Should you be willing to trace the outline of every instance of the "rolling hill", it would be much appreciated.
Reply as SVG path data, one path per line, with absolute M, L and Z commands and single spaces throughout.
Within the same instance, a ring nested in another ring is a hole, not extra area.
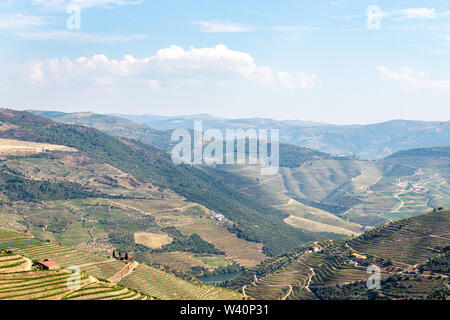
M 393 219 L 399 219 L 429 210 L 435 207 L 450 205 L 446 199 L 450 170 L 444 147 L 401 151 L 376 162 L 346 157 L 339 157 L 318 151 L 287 144 L 280 144 L 280 171 L 277 177 L 264 177 L 259 174 L 259 168 L 254 166 L 216 166 L 216 170 L 207 170 L 208 174 L 223 182 L 227 187 L 258 201 L 286 212 L 290 216 L 284 221 L 293 226 L 312 231 L 332 231 L 349 235 L 361 233 L 361 226 L 374 226 Z M 39 112 L 39 114 L 61 122 L 87 124 L 102 130 L 108 130 L 109 123 L 116 122 L 114 135 L 134 138 L 135 122 L 114 117 L 84 113 L 65 114 L 48 112 Z M 260 120 L 267 126 L 275 126 L 275 122 L 267 119 L 255 119 L 260 121 L 236 121 L 233 126 L 241 125 L 245 128 L 261 125 Z M 169 121 L 170 117 L 149 117 L 133 118 L 148 123 L 155 121 Z M 175 121 L 176 127 L 189 126 L 196 117 L 187 117 L 185 122 Z M 202 121 L 220 121 L 217 118 L 201 114 Z M 147 137 L 143 134 L 140 139 L 151 144 L 152 134 Z M 219 127 L 231 124 L 222 118 Z M 283 131 L 288 126 L 283 124 Z M 170 136 L 170 130 L 165 135 Z
M 303 242 L 331 237 L 336 238 L 338 234 L 327 232 L 311 232 L 295 228 L 284 223 L 283 219 L 288 216 L 283 212 L 250 199 L 235 191 L 228 188 L 201 169 L 187 165 L 175 166 L 171 161 L 169 155 L 153 146 L 132 140 L 115 138 L 95 129 L 73 125 L 59 124 L 52 121 L 29 113 L 3 109 L 0 113 L 0 121 L 7 125 L 9 129 L 0 132 L 1 138 L 44 143 L 49 143 L 68 146 L 77 150 L 81 159 L 72 161 L 72 165 L 84 161 L 111 166 L 125 174 L 131 175 L 138 183 L 150 184 L 158 188 L 170 190 L 190 201 L 201 205 L 213 211 L 221 212 L 232 224 L 226 228 L 240 238 L 248 241 L 262 243 L 264 254 L 271 255 L 292 249 Z M 99 176 L 96 180 L 106 179 Z M 108 182 L 113 185 L 117 183 L 113 181 Z
M 443 210 L 393 222 L 379 227 L 356 237 L 333 241 L 320 241 L 298 249 L 288 254 L 276 257 L 263 263 L 255 268 L 230 281 L 228 287 L 241 290 L 244 295 L 257 299 L 353 299 L 442 299 L 450 294 L 449 286 L 448 251 L 450 247 L 450 211 Z M 367 282 L 369 275 L 366 269 L 373 264 L 380 269 L 380 289 L 368 289 Z
M 290 198 L 283 194 L 278 194 L 281 187 L 274 185 L 277 189 L 274 196 L 270 196 L 267 194 L 257 196 L 253 196 L 251 192 L 255 184 L 258 186 L 264 184 L 264 177 L 258 176 L 249 178 L 240 176 L 229 171 L 237 166 L 216 166 L 215 170 L 203 168 L 203 172 L 224 184 L 229 188 L 241 194 L 248 196 L 258 202 L 262 202 L 276 209 L 283 211 L 287 217 L 291 214 L 290 211 L 305 211 L 303 207 L 299 204 L 295 203 L 287 211 L 282 207 L 277 206 L 282 203 L 278 198 L 286 199 L 286 203 Z M 81 114 L 77 113 L 70 114 L 49 112 L 34 112 L 33 112 L 60 122 L 75 124 L 85 124 L 115 135 L 127 138 L 137 136 L 133 133 L 137 124 L 129 120 L 121 120 L 118 118 L 88 113 Z M 349 223 L 326 212 L 319 211 L 312 208 L 313 214 L 309 216 L 303 215 L 303 219 L 300 228 L 315 232 L 332 232 L 349 235 L 356 234 L 361 232 L 361 226 Z M 348 160 L 349 158 L 343 157 L 339 157 L 305 148 L 286 144 L 280 144 L 280 166 L 284 168 L 294 168 L 299 167 L 308 162 L 327 159 L 342 160 Z M 151 137 L 147 138 L 144 133 L 140 138 L 140 141 L 151 144 Z M 108 129 L 111 123 L 115 123 L 114 130 Z M 253 172 L 260 169 L 255 167 L 249 171 Z M 166 131 L 167 136 L 170 136 L 170 131 Z M 171 149 L 167 145 L 165 150 Z M 243 168 L 238 166 L 239 171 Z M 137 132 L 141 132 L 139 128 Z
M 265 203 L 270 204 L 290 213 L 290 217 L 285 221 L 295 226 L 306 226 L 306 219 L 333 224 L 331 218 L 325 218 L 326 214 L 331 214 L 340 219 L 367 227 L 373 226 L 423 213 L 438 207 L 450 207 L 450 192 L 450 159 L 447 155 L 448 147 L 438 147 L 434 148 L 402 151 L 384 159 L 373 161 L 350 159 L 319 159 L 306 162 L 296 167 L 280 168 L 278 175 L 270 177 L 261 176 L 258 169 L 253 166 L 226 166 L 220 168 L 243 179 L 224 179 L 228 187 L 235 189 L 254 199 L 260 199 Z M 312 225 L 310 230 L 314 230 Z
M 122 114 L 117 116 L 142 123 L 156 129 L 165 130 L 180 128 L 193 128 L 193 121 L 202 120 L 204 128 L 215 128 L 221 130 L 228 128 L 260 128 L 267 129 L 276 128 L 280 129 L 280 142 L 300 146 L 327 153 L 338 155 L 355 155 L 363 159 L 381 159 L 397 151 L 425 147 L 450 146 L 450 121 L 437 122 L 396 120 L 381 123 L 364 125 L 333 125 L 300 121 L 278 121 L 270 119 L 228 119 L 215 117 L 208 115 L 162 117 L 141 115 L 137 116 Z
M 47 118 L 57 122 L 96 128 L 110 135 L 122 137 L 131 139 L 152 145 L 163 150 L 167 150 L 170 145 L 170 138 L 171 132 L 169 131 L 156 130 L 134 121 L 123 118 L 86 112 L 78 113 L 68 113 L 53 111 L 55 112 L 29 110 L 34 114 Z
M 13 232 L 0 229 L 0 300 L 130 300 L 169 299 L 219 300 L 242 299 L 241 295 L 230 290 L 210 286 L 197 282 L 189 282 L 178 278 L 161 270 L 140 263 L 119 261 L 108 257 L 66 247 L 62 245 L 40 240 L 30 235 Z M 77 266 L 80 270 L 80 282 L 76 288 L 68 286 L 72 272 L 67 271 L 69 267 Z M 57 264 L 57 270 L 44 270 L 32 261 L 41 261 L 45 259 L 49 259 Z
M 59 112 L 30 110 L 31 113 L 50 119 L 56 122 L 79 125 L 95 128 L 111 135 L 136 140 L 140 142 L 152 145 L 160 149 L 170 152 L 174 145 L 170 140 L 173 129 L 164 131 L 156 130 L 148 126 L 135 121 L 113 116 L 97 114 L 88 112 L 82 113 L 67 113 Z M 306 162 L 321 159 L 345 159 L 345 157 L 338 157 L 322 152 L 306 148 L 288 144 L 280 143 L 280 166 L 285 167 L 297 167 Z M 185 124 L 187 129 L 192 126 Z M 177 128 L 185 128 L 183 127 L 177 126 Z
M 57 114 L 63 124 L 25 112 L 2 109 L 0 113 L 0 140 L 9 145 L 0 156 L 0 226 L 23 234 L 2 231 L 5 237 L 0 258 L 0 298 L 131 299 L 223 299 L 248 297 L 260 299 L 409 298 L 437 297 L 441 295 L 447 271 L 448 211 L 419 215 L 435 207 L 448 207 L 449 148 L 440 147 L 402 151 L 379 161 L 367 161 L 330 155 L 291 145 L 281 145 L 285 161 L 278 175 L 262 177 L 258 166 L 174 166 L 166 151 L 156 147 L 152 140 L 163 142 L 167 134 L 130 121 L 91 114 Z M 64 270 L 43 274 L 41 270 L 30 270 L 29 261 L 50 258 L 64 267 L 74 263 L 84 268 L 82 292 L 69 292 L 60 285 L 68 275 Z M 354 253 L 368 256 L 367 261 L 382 266 L 384 290 L 374 293 L 363 288 L 367 274 L 363 260 L 354 265 Z M 232 291 L 202 285 L 192 277 L 219 272 L 245 272 L 227 284 L 229 288 L 242 290 L 242 296 Z M 125 264 L 110 258 L 112 250 L 133 255 L 138 264 L 124 277 L 120 276 Z M 420 269 L 420 279 L 405 271 L 415 268 Z M 28 151 L 17 153 L 16 145 Z M 319 246 L 320 252 L 311 251 L 312 246 Z M 95 126 L 115 136 L 87 126 Z M 78 116 L 86 126 L 78 125 Z M 17 278 L 17 285 L 10 279 Z

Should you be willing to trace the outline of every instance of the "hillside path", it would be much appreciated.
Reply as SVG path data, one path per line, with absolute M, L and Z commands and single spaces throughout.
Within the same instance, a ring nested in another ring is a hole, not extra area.
M 305 288 L 308 292 L 312 293 L 312 292 L 309 287 L 311 283 L 312 279 L 315 275 L 315 272 L 313 268 L 311 267 L 310 266 L 311 275 L 310 275 L 308 280 L 305 286 Z
M 124 268 L 112 276 L 107 279 L 109 282 L 116 283 L 120 281 L 125 277 L 132 273 L 134 270 L 139 264 L 138 262 L 134 261 L 129 263 L 124 267 Z

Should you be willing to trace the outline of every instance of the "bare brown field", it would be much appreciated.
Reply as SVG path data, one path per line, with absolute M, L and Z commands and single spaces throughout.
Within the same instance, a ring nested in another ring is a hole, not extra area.
M 127 207 L 135 210 L 145 214 L 168 213 L 166 212 L 180 211 L 184 210 L 188 207 L 194 205 L 194 203 L 189 202 L 180 197 L 180 198 L 169 199 L 159 200 L 135 200 L 121 199 L 114 202 L 119 203 Z
M 170 244 L 173 240 L 171 237 L 166 234 L 162 233 L 138 232 L 140 233 L 135 233 L 135 241 L 136 243 L 144 245 L 152 249 L 157 249 L 162 247 L 163 245 Z
M 230 233 L 226 228 L 212 222 L 199 222 L 177 227 L 182 231 L 182 232 L 189 235 L 195 233 L 199 235 L 207 241 L 215 245 L 220 250 L 224 251 L 231 260 L 235 261 L 244 266 L 252 266 L 256 265 L 267 258 L 262 251 L 262 244 L 247 241 L 239 238 L 235 235 Z
M 200 260 L 195 258 L 192 253 L 182 252 L 171 252 L 169 253 L 161 253 L 151 254 L 151 258 L 152 262 L 164 265 L 167 265 L 172 268 L 177 269 L 184 271 L 190 271 L 192 267 L 196 266 L 207 267 L 207 265 Z
M 330 225 L 307 219 L 292 215 L 285 219 L 284 218 L 284 222 L 292 226 L 314 232 L 329 232 L 351 236 L 359 234 L 350 230 L 341 227 Z
M 329 212 L 305 205 L 291 198 L 285 205 L 278 207 L 291 215 L 289 218 L 285 219 L 285 223 L 289 224 L 295 227 L 315 232 L 332 232 L 347 235 L 357 235 L 362 233 L 362 226 L 358 224 L 346 221 Z
M 87 157 L 76 153 L 66 153 L 63 155 L 59 155 L 54 159 L 35 159 L 31 158 L 13 159 L 9 159 L 5 162 L 9 167 L 21 173 L 29 179 L 40 180 L 56 179 L 62 181 L 76 182 L 112 195 L 123 195 L 161 199 L 170 199 L 179 197 L 172 191 L 167 189 L 162 190 L 149 183 L 144 183 L 139 181 L 130 174 L 124 172 L 108 164 L 102 163 L 98 163 Z
M 73 152 L 77 152 L 77 150 L 66 146 L 49 144 L 32 142 L 22 141 L 11 139 L 0 139 L 0 155 L 25 155 L 29 154 L 42 153 L 48 151 L 58 151 Z

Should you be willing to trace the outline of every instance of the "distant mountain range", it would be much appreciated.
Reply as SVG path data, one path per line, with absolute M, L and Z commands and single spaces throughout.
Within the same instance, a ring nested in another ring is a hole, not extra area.
M 260 175 L 258 166 L 216 166 L 215 171 L 209 166 L 208 173 L 227 187 L 258 202 L 287 212 L 290 216 L 285 222 L 291 225 L 312 231 L 329 231 L 348 234 L 358 233 L 362 226 L 371 226 L 380 224 L 388 220 L 406 217 L 430 210 L 435 207 L 450 207 L 447 194 L 449 175 L 449 147 L 422 148 L 399 151 L 385 158 L 376 161 L 360 160 L 350 157 L 341 157 L 303 147 L 281 143 L 280 148 L 280 169 L 277 176 L 268 178 Z M 113 116 L 90 113 L 73 113 L 34 111 L 32 112 L 61 123 L 81 125 L 95 128 L 113 136 L 136 140 L 169 151 L 172 146 L 170 142 L 171 130 L 157 130 L 135 121 Z M 202 119 L 214 117 L 201 115 Z
M 204 129 L 215 128 L 221 130 L 232 128 L 280 129 L 280 142 L 304 147 L 337 155 L 355 155 L 364 159 L 381 159 L 397 151 L 409 149 L 450 145 L 450 121 L 435 122 L 425 121 L 395 120 L 381 123 L 365 125 L 334 125 L 296 120 L 279 121 L 265 118 L 231 119 L 220 118 L 205 114 L 184 116 L 125 115 L 121 114 L 116 116 L 135 121 L 158 130 L 166 130 L 182 128 L 193 129 L 194 121 L 202 121 Z
M 75 113 L 66 113 L 53 111 L 49 112 L 45 111 L 38 111 L 32 110 L 31 113 L 62 123 L 81 125 L 95 128 L 113 136 L 117 136 L 135 140 L 152 145 L 158 148 L 169 152 L 175 144 L 170 141 L 172 130 L 160 130 L 154 129 L 147 125 L 131 120 L 116 116 L 97 114 L 89 112 Z M 308 161 L 323 159 L 344 159 L 344 157 L 340 157 L 303 147 L 281 143 L 280 146 L 280 167 L 296 167 Z M 157 115 L 156 118 L 164 118 Z M 205 115 L 201 117 L 207 118 Z

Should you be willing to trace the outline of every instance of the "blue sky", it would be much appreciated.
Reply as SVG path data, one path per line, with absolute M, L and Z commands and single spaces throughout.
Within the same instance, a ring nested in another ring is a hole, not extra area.
M 299 119 L 342 124 L 379 122 L 393 119 L 450 120 L 450 1 L 444 0 L 414 1 L 368 1 L 354 0 L 282 1 L 251 0 L 243 1 L 185 0 L 181 1 L 129 0 L 0 0 L 0 106 L 13 108 L 168 115 L 206 113 L 227 117 L 269 117 L 279 119 Z M 80 29 L 69 29 L 66 22 L 74 13 L 66 13 L 69 6 L 80 10 Z

